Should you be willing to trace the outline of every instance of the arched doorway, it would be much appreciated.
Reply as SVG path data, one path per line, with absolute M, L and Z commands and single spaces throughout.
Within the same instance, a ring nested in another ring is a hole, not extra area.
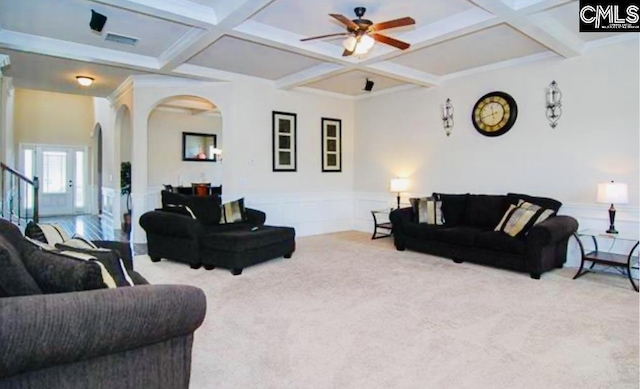
M 113 186 L 115 190 L 113 202 L 114 222 L 114 229 L 122 228 L 122 230 L 130 231 L 130 200 L 129 195 L 131 192 L 131 168 L 133 135 L 131 111 L 127 105 L 122 105 L 118 110 L 116 118 L 114 143 L 115 145 L 114 155 L 113 176 L 115 179 Z M 123 168 L 128 162 L 129 166 L 129 183 L 128 188 L 122 179 Z
M 210 183 L 214 186 L 222 185 L 222 169 L 221 158 L 217 157 L 214 162 L 211 157 L 196 161 L 191 158 L 184 158 L 183 151 L 183 133 L 201 134 L 210 140 L 213 135 L 215 149 L 224 150 L 223 127 L 222 116 L 217 106 L 209 100 L 201 97 L 190 95 L 181 95 L 166 98 L 158 102 L 150 112 L 147 123 L 148 129 L 148 167 L 147 171 L 148 187 L 154 192 L 159 194 L 164 185 L 181 186 L 189 186 L 193 183 Z

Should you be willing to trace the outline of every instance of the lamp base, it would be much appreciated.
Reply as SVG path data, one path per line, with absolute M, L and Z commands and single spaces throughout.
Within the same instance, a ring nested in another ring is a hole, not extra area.
M 401 201 L 400 193 L 398 193 L 397 198 L 397 209 L 400 209 L 400 199 Z
M 616 230 L 614 225 L 616 210 L 613 204 L 612 203 L 609 212 L 610 226 L 608 230 L 606 232 L 610 234 L 618 234 L 618 231 Z

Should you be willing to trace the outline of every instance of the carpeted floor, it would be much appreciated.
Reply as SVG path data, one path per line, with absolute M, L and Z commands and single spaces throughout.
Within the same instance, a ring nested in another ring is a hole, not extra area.
M 198 286 L 206 292 L 208 304 L 206 320 L 195 336 L 191 388 L 599 388 L 639 388 L 639 299 L 624 277 L 605 275 L 587 275 L 578 280 L 571 280 L 576 269 L 563 269 L 544 274 L 540 280 L 531 280 L 528 275 L 467 263 L 461 264 L 415 252 L 395 250 L 390 239 L 371 241 L 367 234 L 356 232 L 297 238 L 297 250 L 291 259 L 279 259 L 245 269 L 242 275 L 234 277 L 226 270 L 192 270 L 186 265 L 168 261 L 153 264 L 144 256 L 136 257 L 135 267 L 152 283 L 182 283 Z

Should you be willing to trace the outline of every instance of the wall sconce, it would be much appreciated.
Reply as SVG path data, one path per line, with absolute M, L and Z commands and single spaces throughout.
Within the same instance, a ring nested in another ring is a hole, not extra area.
M 546 118 L 550 121 L 550 125 L 553 129 L 557 126 L 557 122 L 560 118 L 562 114 L 562 105 L 561 101 L 562 97 L 562 94 L 555 81 L 552 81 L 548 88 L 546 95 L 547 99 L 546 110 Z
M 212 152 L 213 156 L 217 162 L 222 162 L 222 156 L 223 150 L 218 148 L 213 148 L 211 152 Z
M 454 125 L 453 116 L 454 109 L 449 98 L 448 97 L 443 106 L 442 118 L 443 126 L 445 130 L 447 136 L 450 136 L 450 134 Z

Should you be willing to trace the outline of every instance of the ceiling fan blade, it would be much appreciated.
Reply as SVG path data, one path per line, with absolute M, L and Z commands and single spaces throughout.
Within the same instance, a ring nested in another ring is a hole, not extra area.
M 342 56 L 344 57 L 352 55 L 354 53 L 351 51 L 349 51 L 345 49 L 343 52 Z
M 407 43 L 387 36 L 379 34 L 372 34 L 371 36 L 377 41 L 383 43 L 393 46 L 399 49 L 404 50 L 408 49 L 411 45 Z
M 401 18 L 380 23 L 376 23 L 369 27 L 369 30 L 372 32 L 393 28 L 415 24 L 415 20 L 410 17 Z
M 349 35 L 349 33 L 348 32 L 345 32 L 341 33 L 337 33 L 329 34 L 318 36 L 300 39 L 300 41 L 307 41 L 311 40 L 324 38 L 336 36 L 342 36 Z
M 359 26 L 351 20 L 347 18 L 347 17 L 340 14 L 328 14 L 339 21 L 343 24 L 348 28 L 354 30 L 358 30 Z

